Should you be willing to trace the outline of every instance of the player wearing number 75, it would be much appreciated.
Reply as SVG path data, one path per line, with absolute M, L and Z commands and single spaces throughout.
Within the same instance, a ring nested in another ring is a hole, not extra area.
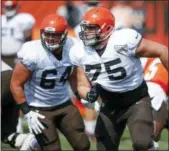
M 143 73 L 141 63 L 139 57 L 159 57 L 166 69 L 168 69 L 168 48 L 158 43 L 142 38 L 142 36 L 134 30 L 130 29 L 123 29 L 115 31 L 114 29 L 115 21 L 114 17 L 108 9 L 101 7 L 97 7 L 87 11 L 80 25 L 82 30 L 79 33 L 79 38 L 81 39 L 81 43 L 74 45 L 70 51 L 70 58 L 72 63 L 77 66 L 78 91 L 80 96 L 84 99 L 90 102 L 95 102 L 100 94 L 102 101 L 102 103 L 99 116 L 97 120 L 96 128 L 97 150 L 110 150 L 117 151 L 119 146 L 120 139 L 127 124 L 133 144 L 133 149 L 137 151 L 155 149 L 155 146 L 153 140 L 153 121 L 150 98 L 148 94 L 147 86 L 143 78 Z
M 43 21 L 41 25 L 40 32 L 41 39 L 25 43 L 21 49 L 18 53 L 17 56 L 20 61 L 16 65 L 14 69 L 11 81 L 11 90 L 16 101 L 23 113 L 26 119 L 27 119 L 28 125 L 35 135 L 43 151 L 44 150 L 53 150 L 57 151 L 61 149 L 57 128 L 63 133 L 70 143 L 75 150 L 87 150 L 91 147 L 88 138 L 84 132 L 84 124 L 79 112 L 72 104 L 70 100 L 69 95 L 67 88 L 67 84 L 68 80 L 69 80 L 72 87 L 75 91 L 76 85 L 75 81 L 76 79 L 72 65 L 69 58 L 69 51 L 76 42 L 73 38 L 67 36 L 67 28 L 68 26 L 66 21 L 63 17 L 53 14 L 46 17 Z

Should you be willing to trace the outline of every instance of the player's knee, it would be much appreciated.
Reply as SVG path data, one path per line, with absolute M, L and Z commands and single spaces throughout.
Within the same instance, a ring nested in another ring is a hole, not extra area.
M 138 151 L 147 150 L 148 150 L 148 149 L 153 147 L 153 140 L 149 139 L 150 140 L 146 139 L 138 139 L 133 142 L 133 146 L 134 150 Z
M 82 151 L 88 151 L 90 148 L 90 143 L 88 138 L 86 134 L 85 133 L 81 134 L 80 138 L 79 139 L 79 140 L 74 148 L 75 150 Z

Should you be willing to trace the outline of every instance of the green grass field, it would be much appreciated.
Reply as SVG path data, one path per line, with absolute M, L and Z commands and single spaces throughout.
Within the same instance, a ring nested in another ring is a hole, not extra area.
M 132 146 L 129 133 L 127 129 L 126 129 L 121 139 L 120 148 L 120 150 L 132 150 Z M 163 130 L 163 131 L 160 142 L 159 141 L 160 150 L 168 150 L 168 132 L 167 130 Z M 61 133 L 60 135 L 62 150 L 72 150 L 71 146 L 69 144 L 65 138 Z M 2 151 L 5 150 L 15 150 L 9 147 L 11 146 L 2 143 L 1 145 L 1 149 Z M 91 142 L 91 150 L 96 150 L 96 144 L 95 142 Z M 24 129 L 27 131 L 27 128 Z

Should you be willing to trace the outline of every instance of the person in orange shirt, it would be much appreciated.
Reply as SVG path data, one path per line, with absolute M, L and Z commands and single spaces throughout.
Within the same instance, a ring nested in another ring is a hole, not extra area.
M 168 88 L 168 74 L 167 70 L 163 67 L 162 63 L 161 63 L 159 58 L 143 58 L 141 60 L 143 67 L 144 73 L 144 77 L 147 83 L 148 87 L 149 94 L 151 99 L 152 109 L 153 107 L 154 126 L 154 139 L 155 141 L 159 141 L 161 133 L 164 128 L 167 128 L 168 130 L 168 114 L 167 107 L 168 93 L 169 95 Z

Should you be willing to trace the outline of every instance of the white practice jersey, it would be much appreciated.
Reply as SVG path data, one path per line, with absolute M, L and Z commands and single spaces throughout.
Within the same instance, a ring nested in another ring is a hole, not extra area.
M 72 47 L 71 51 L 70 56 L 71 61 L 74 65 L 83 67 L 86 74 L 88 78 L 92 83 L 94 85 L 95 83 L 99 83 L 102 87 L 108 91 L 113 92 L 126 92 L 134 89 L 138 87 L 143 81 L 143 72 L 140 60 L 135 55 L 137 47 L 142 38 L 141 35 L 134 30 L 130 29 L 120 29 L 122 30 L 114 31 L 109 40 L 106 48 L 104 52 L 101 57 L 99 56 L 95 50 L 89 47 L 86 47 L 83 45 L 78 44 Z
M 25 93 L 28 104 L 32 106 L 41 107 L 49 107 L 56 106 L 65 102 L 69 99 L 69 95 L 67 87 L 67 81 L 68 77 L 71 73 L 73 67 L 70 61 L 69 56 L 69 51 L 74 44 L 75 43 L 75 39 L 68 37 L 65 44 L 64 45 L 62 54 L 62 58 L 60 61 L 56 59 L 52 53 L 48 51 L 45 50 L 42 45 L 40 40 L 37 40 L 25 43 L 21 49 L 18 53 L 18 58 L 28 69 L 32 71 L 32 77 L 25 85 Z
M 24 38 L 24 31 L 32 29 L 35 23 L 35 20 L 33 16 L 29 14 L 25 13 L 19 13 L 9 20 L 6 19 L 8 18 L 4 15 L 2 15 L 2 24 L 1 28 L 2 34 L 2 43 L 3 47 L 2 52 L 3 55 L 11 55 L 16 54 L 18 50 L 17 48 L 23 44 L 25 39 Z M 17 46 L 13 45 L 16 43 Z M 11 47 L 13 48 L 10 49 L 10 48 Z
M 1 60 L 1 65 L 2 69 L 1 67 L 1 72 L 5 71 L 12 70 L 12 68 L 4 62 Z

